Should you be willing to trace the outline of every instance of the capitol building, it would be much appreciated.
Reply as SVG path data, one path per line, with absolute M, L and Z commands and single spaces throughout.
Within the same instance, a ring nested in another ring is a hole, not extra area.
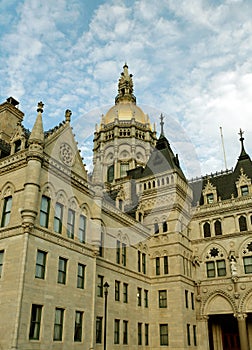
M 234 168 L 191 180 L 187 179 L 180 162 L 164 132 L 164 122 L 161 114 L 159 136 L 150 118 L 138 105 L 134 94 L 132 77 L 125 63 L 118 82 L 118 92 L 113 106 L 100 118 L 99 125 L 94 126 L 93 149 L 93 174 L 88 174 L 72 130 L 70 109 L 65 111 L 65 120 L 47 132 L 43 127 L 43 103 L 39 102 L 34 117 L 34 124 L 31 130 L 25 128 L 25 115 L 19 108 L 19 102 L 12 97 L 0 104 L 0 318 L 0 350 L 7 350 L 186 350 L 252 350 L 252 163 L 246 148 L 244 133 L 240 130 L 240 153 L 233 161 Z

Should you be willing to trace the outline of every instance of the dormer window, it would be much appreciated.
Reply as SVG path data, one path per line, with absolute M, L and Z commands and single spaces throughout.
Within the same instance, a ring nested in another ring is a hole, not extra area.
M 210 193 L 206 195 L 207 199 L 207 203 L 209 204 L 213 203 L 214 199 L 214 194 L 212 193 Z
M 15 153 L 21 150 L 21 140 L 20 139 L 16 141 L 15 142 L 15 147 L 14 151 Z
M 241 186 L 241 195 L 243 196 L 247 196 L 249 194 L 249 190 L 247 185 L 243 185 L 245 186 Z

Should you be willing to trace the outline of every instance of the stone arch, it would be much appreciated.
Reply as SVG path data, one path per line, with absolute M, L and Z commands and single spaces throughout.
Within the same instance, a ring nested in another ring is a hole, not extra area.
M 207 252 L 211 249 L 209 248 L 214 248 L 214 247 L 218 248 L 224 253 L 224 257 L 222 258 L 226 258 L 228 256 L 228 252 L 227 251 L 224 247 L 217 243 L 212 243 L 212 242 L 206 246 L 205 247 L 203 251 L 202 252 L 201 257 L 202 255 L 202 260 L 205 260 L 206 258 Z
M 67 195 L 65 191 L 63 190 L 59 190 L 56 194 L 56 199 L 55 197 L 56 202 L 58 202 L 64 205 L 66 205 L 67 201 Z
M 226 292 L 222 290 L 215 290 L 208 294 L 205 300 L 203 302 L 202 300 L 201 309 L 201 315 L 210 315 L 227 313 L 236 314 L 238 310 L 237 309 L 234 298 L 231 296 Z
M 46 183 L 42 186 L 41 187 L 41 194 L 49 197 L 52 199 L 55 198 L 56 191 L 54 185 L 51 183 L 48 182 Z
M 68 203 L 68 207 L 71 209 L 75 210 L 75 211 L 79 209 L 79 204 L 78 199 L 74 196 L 70 198 L 69 197 Z
M 10 183 L 9 181 L 5 183 L 2 188 L 1 195 L 2 198 L 12 195 L 15 191 L 15 186 L 11 181 Z
M 128 234 L 125 234 L 121 235 L 121 242 L 126 244 L 126 246 L 130 246 L 130 242 Z
M 252 289 L 249 289 L 243 296 L 240 301 L 240 305 L 239 305 L 240 310 L 239 311 L 243 313 L 245 313 L 252 312 Z

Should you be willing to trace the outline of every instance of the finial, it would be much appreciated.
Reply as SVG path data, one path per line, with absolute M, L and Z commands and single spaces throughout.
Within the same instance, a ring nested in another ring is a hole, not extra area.
M 241 127 L 240 130 L 238 134 L 239 134 L 242 148 L 241 152 L 245 152 L 244 147 L 244 141 L 243 143 L 244 139 L 244 136 L 243 138 L 244 131 L 242 131 Z
M 162 113 L 161 112 L 160 119 L 161 132 L 162 133 L 160 134 L 164 136 L 164 128 L 163 130 L 164 122 L 163 122 L 165 115 L 164 117 Z
M 65 120 L 66 122 L 70 122 L 71 121 L 71 117 L 72 113 L 71 110 L 67 109 L 65 112 Z
M 43 113 L 43 109 L 44 105 L 41 100 L 40 102 L 38 102 L 37 112 L 39 112 Z

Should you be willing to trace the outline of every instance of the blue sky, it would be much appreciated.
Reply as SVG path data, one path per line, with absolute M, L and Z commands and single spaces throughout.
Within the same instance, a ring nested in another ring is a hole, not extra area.
M 54 1 L 26 0 L 2 0 L 0 4 L 0 51 L 0 102 L 4 102 L 11 95 L 20 101 L 20 109 L 25 113 L 24 126 L 31 129 L 36 117 L 37 102 L 42 100 L 44 104 L 44 130 L 52 128 L 64 119 L 65 109 L 72 109 L 72 125 L 87 165 L 91 162 L 92 137 L 95 125 L 108 107 L 113 105 L 117 90 L 117 83 L 125 60 L 133 76 L 134 90 L 138 103 L 157 125 L 160 112 L 165 115 L 165 132 L 175 152 L 179 154 L 188 176 L 205 175 L 225 168 L 220 133 L 222 126 L 228 168 L 234 167 L 240 151 L 238 131 L 241 127 L 244 131 L 246 151 L 252 155 L 252 20 L 252 0 L 163 0 L 156 2 L 147 0 L 109 1 L 58 0 Z

